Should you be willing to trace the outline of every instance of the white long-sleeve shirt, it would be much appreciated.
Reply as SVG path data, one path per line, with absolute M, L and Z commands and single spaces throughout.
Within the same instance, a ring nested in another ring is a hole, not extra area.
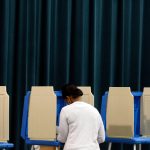
M 58 137 L 57 138 L 59 142 L 65 143 L 64 150 L 100 150 L 99 146 L 99 142 L 100 143 L 104 142 L 105 138 L 105 133 L 103 123 L 100 115 L 96 108 L 95 108 L 89 104 L 79 101 L 78 101 L 62 108 L 60 115 L 60 122 L 59 126 Z

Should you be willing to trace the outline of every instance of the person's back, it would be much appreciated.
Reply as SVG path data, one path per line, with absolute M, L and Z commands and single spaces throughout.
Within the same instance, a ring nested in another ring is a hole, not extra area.
M 82 102 L 78 99 L 78 100 L 63 108 L 60 115 L 60 122 L 58 138 L 59 141 L 65 143 L 64 150 L 99 150 L 99 145 L 98 143 L 104 142 L 105 136 L 104 128 L 101 117 L 97 109 L 90 105 L 86 103 Z

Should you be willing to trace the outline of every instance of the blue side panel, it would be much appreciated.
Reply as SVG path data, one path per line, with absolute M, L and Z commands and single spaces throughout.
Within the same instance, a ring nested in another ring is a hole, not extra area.
M 62 97 L 62 95 L 61 91 L 55 91 L 55 93 L 57 97 L 57 118 L 56 122 L 57 120 L 56 124 L 58 127 L 59 123 L 59 119 L 60 113 L 62 108 L 67 105 L 65 101 Z
M 142 92 L 132 92 L 132 93 L 134 97 L 134 137 L 136 137 L 140 135 L 140 97 L 142 96 Z
M 28 137 L 28 110 L 29 102 L 30 92 L 27 92 L 27 93 L 24 99 L 24 106 L 23 110 L 22 123 L 21 132 L 21 136 L 24 140 L 25 139 Z
M 106 93 L 102 96 L 101 111 L 101 115 L 105 129 L 106 131 L 106 112 L 107 104 L 107 100 L 108 92 L 104 92 Z

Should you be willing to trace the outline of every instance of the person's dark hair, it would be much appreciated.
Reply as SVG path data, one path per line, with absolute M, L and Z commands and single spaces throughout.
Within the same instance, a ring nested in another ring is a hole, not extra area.
M 62 92 L 62 96 L 64 99 L 68 96 L 72 96 L 74 98 L 78 98 L 78 97 L 83 95 L 83 92 L 78 88 L 74 85 L 72 84 L 67 84 L 63 86 L 61 90 Z

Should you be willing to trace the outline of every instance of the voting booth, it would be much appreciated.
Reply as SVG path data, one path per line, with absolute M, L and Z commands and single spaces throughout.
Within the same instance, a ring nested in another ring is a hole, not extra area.
M 12 148 L 13 146 L 13 144 L 9 143 L 8 144 L 9 138 L 9 97 L 6 90 L 6 86 L 0 86 L 0 148 Z
M 114 137 L 129 138 L 134 136 L 134 99 L 129 87 L 110 87 L 109 90 L 108 94 L 107 109 L 106 119 L 107 121 L 106 131 L 108 136 L 110 137 Z
M 133 135 L 132 137 L 128 137 L 127 139 L 127 136 L 123 137 L 119 135 L 124 132 L 120 132 L 118 137 L 118 132 L 119 131 L 115 132 L 117 130 L 113 130 L 113 136 L 107 132 L 109 124 L 118 125 L 118 122 L 116 124 L 115 122 L 111 123 L 108 119 L 110 119 L 106 117 L 108 116 L 107 112 L 109 112 L 108 108 L 112 109 L 112 108 L 110 108 L 109 100 L 111 101 L 109 96 L 110 96 L 108 91 L 106 91 L 102 97 L 101 108 L 101 114 L 105 129 L 106 133 L 105 141 L 109 143 L 108 150 L 111 150 L 111 147 L 112 143 L 118 143 L 129 144 L 133 144 L 133 149 L 136 150 L 137 146 L 139 146 L 139 150 L 141 150 L 141 144 L 150 144 L 150 137 L 146 136 L 142 136 L 140 130 L 140 122 L 145 118 L 141 118 L 141 115 L 142 111 L 140 110 L 142 106 L 141 103 L 141 98 L 144 93 L 144 91 L 142 95 L 142 92 L 138 91 L 133 91 L 130 93 L 128 89 L 128 93 L 132 94 L 131 95 L 130 98 L 133 96 L 133 105 L 134 116 L 133 125 L 130 126 L 134 126 Z M 120 113 L 118 112 L 117 116 L 113 116 L 115 117 L 111 119 L 113 120 L 114 119 L 118 121 L 118 118 L 116 117 L 121 117 L 123 118 L 125 114 L 122 112 L 124 112 L 124 108 L 123 109 Z M 115 95 L 119 95 L 117 98 L 118 100 L 120 96 L 120 90 L 116 92 L 118 93 L 114 93 Z M 116 111 L 116 107 L 120 107 L 112 104 L 113 105 L 113 109 L 115 111 Z M 122 100 L 117 104 L 118 105 L 122 105 Z M 131 111 L 132 108 L 129 108 L 125 111 Z M 126 101 L 125 97 L 124 99 L 123 97 L 124 101 Z M 129 105 L 124 105 L 124 107 L 125 107 Z M 116 87 L 119 88 L 123 88 L 121 87 Z M 123 96 L 126 97 L 126 94 Z M 114 127 L 113 129 L 115 129 Z M 130 131 L 132 131 L 131 129 Z
M 57 141 L 56 138 L 57 135 L 56 130 L 56 126 L 59 125 L 59 115 L 61 110 L 66 104 L 67 103 L 63 100 L 62 95 L 60 91 L 55 91 L 54 93 L 53 87 L 47 86 L 48 87 L 42 86 L 44 87 L 36 86 L 38 87 L 35 86 L 31 88 L 31 91 L 28 91 L 26 95 L 25 94 L 23 113 L 22 122 L 21 135 L 27 144 L 34 145 L 41 145 L 39 150 L 53 150 L 60 146 L 64 145 L 63 144 Z
M 36 86 L 31 88 L 31 91 L 28 91 L 24 99 L 24 104 L 22 122 L 21 135 L 27 144 L 34 145 L 41 145 L 39 150 L 56 150 L 56 147 L 62 146 L 63 144 L 57 141 L 56 137 L 57 135 L 56 128 L 59 124 L 59 120 L 60 114 L 62 108 L 67 105 L 64 99 L 63 99 L 61 91 L 55 91 L 54 92 L 53 87 L 44 87 Z M 79 87 L 83 92 L 82 100 L 92 105 L 94 105 L 94 97 L 92 93 L 91 92 L 91 88 L 89 87 Z
M 93 107 L 94 105 L 94 96 L 91 91 L 91 87 L 87 86 L 81 86 L 77 87 L 82 90 L 81 91 L 83 92 L 82 100 L 81 98 L 82 101 L 92 105 Z
M 150 88 L 144 88 L 143 93 L 141 99 L 141 106 L 140 104 L 141 111 L 140 116 L 141 114 L 140 119 L 141 117 L 140 122 L 140 131 L 141 135 L 146 137 L 150 137 Z

